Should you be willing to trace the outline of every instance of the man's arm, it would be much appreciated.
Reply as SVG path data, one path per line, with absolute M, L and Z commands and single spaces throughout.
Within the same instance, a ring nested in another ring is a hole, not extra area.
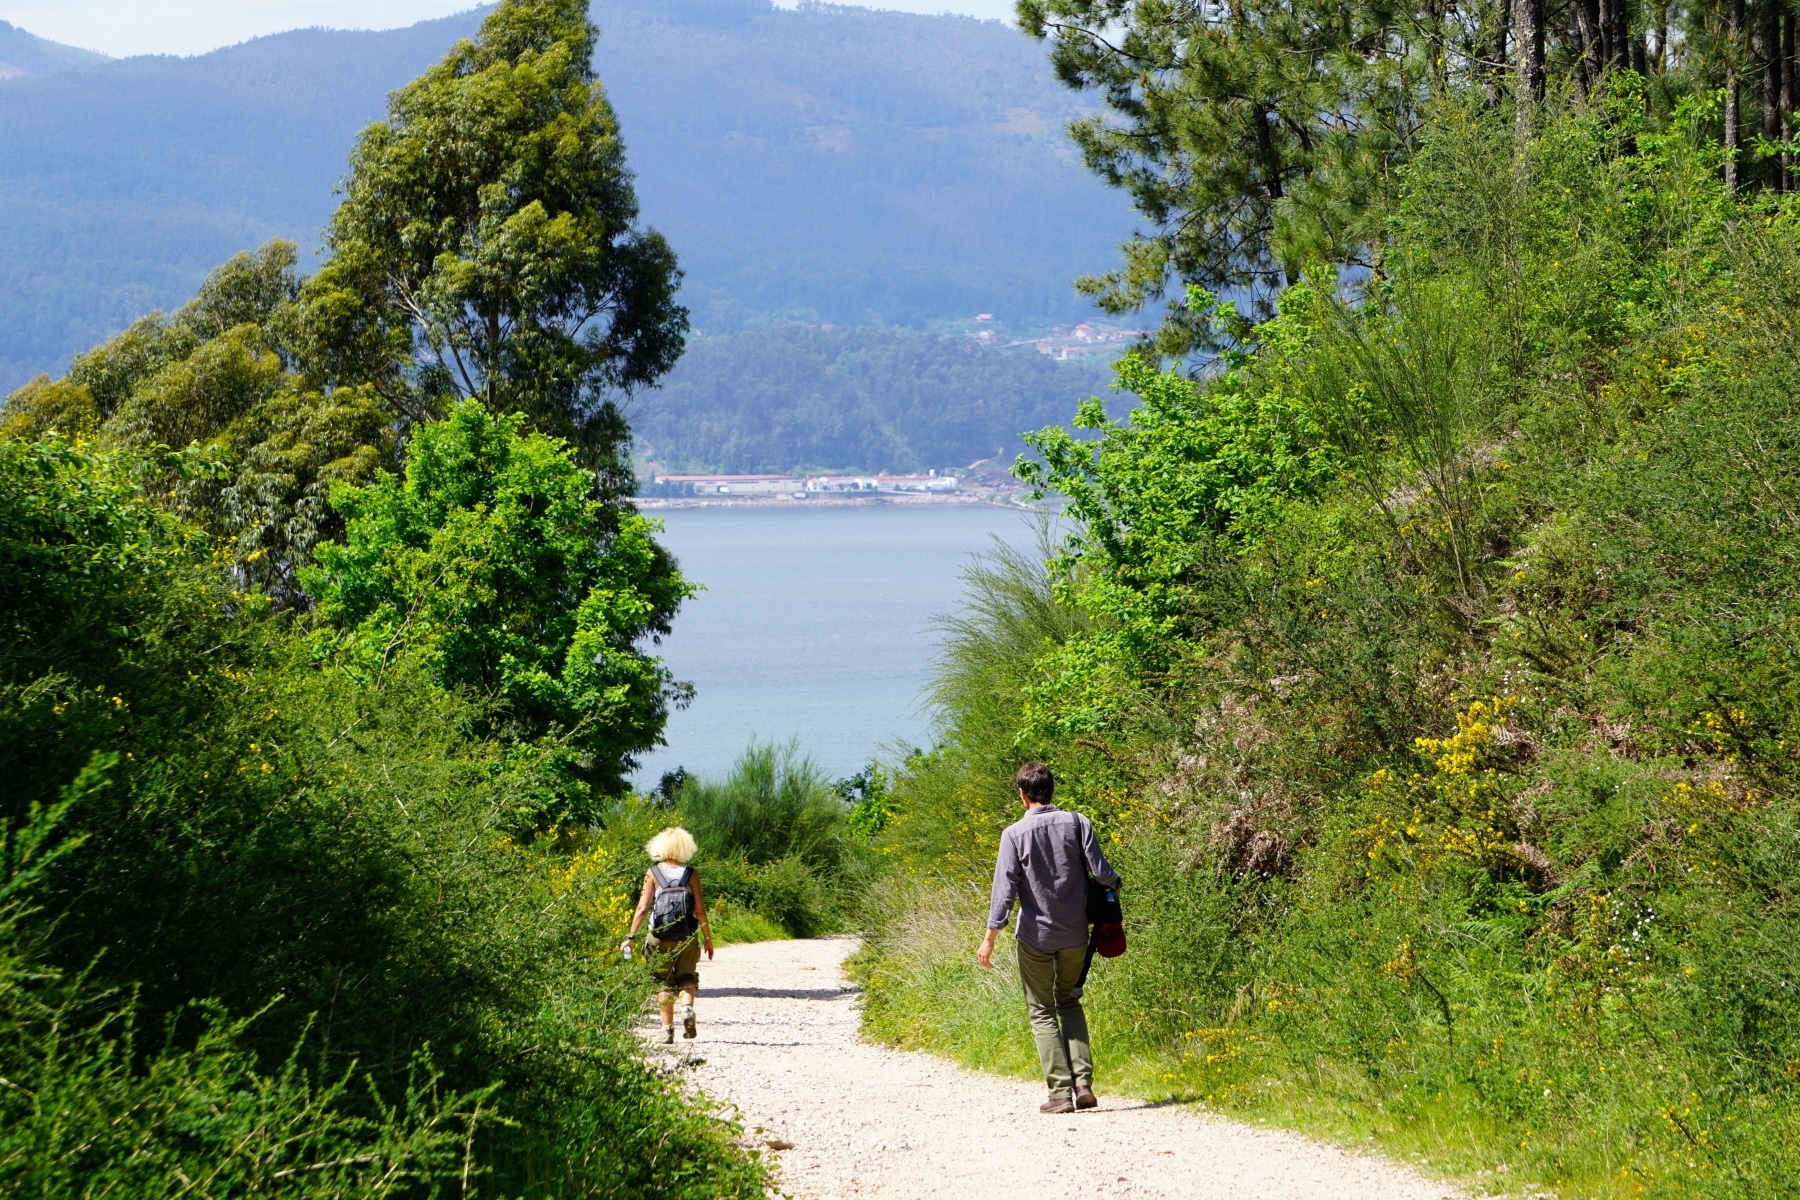
M 1108 887 L 1119 888 L 1122 884 L 1122 879 L 1101 852 L 1091 821 L 1078 815 L 1081 832 L 1081 844 L 1088 872 L 1092 877 Z
M 992 968 L 991 955 L 1000 929 L 1005 927 L 1018 892 L 1018 863 L 1016 849 L 1011 839 L 1003 832 L 1000 844 L 991 891 L 990 910 L 986 932 L 977 954 L 978 964 L 985 968 Z

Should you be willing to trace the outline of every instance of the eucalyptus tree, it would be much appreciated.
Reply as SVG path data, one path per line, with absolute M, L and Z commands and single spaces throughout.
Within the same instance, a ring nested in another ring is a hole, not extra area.
M 303 290 L 301 343 L 312 368 L 329 382 L 370 383 L 412 421 L 433 419 L 458 398 L 476 398 L 494 412 L 522 412 L 536 428 L 573 441 L 608 492 L 629 486 L 620 457 L 627 430 L 616 400 L 654 381 L 674 364 L 683 347 L 688 315 L 674 300 L 680 277 L 674 253 L 660 234 L 638 226 L 638 207 L 616 116 L 591 68 L 597 29 L 587 20 L 585 0 L 505 0 L 468 41 L 390 98 L 388 119 L 362 133 L 327 238 L 331 259 Z

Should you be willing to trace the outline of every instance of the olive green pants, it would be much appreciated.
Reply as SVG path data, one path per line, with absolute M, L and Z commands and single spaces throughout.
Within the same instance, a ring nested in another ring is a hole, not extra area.
M 1073 995 L 1086 955 L 1085 945 L 1053 952 L 1037 951 L 1017 941 L 1019 969 L 1039 1058 L 1051 1095 L 1068 1095 L 1075 1086 L 1092 1088 L 1093 1064 L 1087 1024 L 1080 1000 Z

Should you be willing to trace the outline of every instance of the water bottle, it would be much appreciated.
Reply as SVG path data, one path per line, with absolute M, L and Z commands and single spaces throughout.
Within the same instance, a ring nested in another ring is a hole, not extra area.
M 623 947 L 623 958 L 629 962 L 632 958 L 632 946 L 628 940 Z

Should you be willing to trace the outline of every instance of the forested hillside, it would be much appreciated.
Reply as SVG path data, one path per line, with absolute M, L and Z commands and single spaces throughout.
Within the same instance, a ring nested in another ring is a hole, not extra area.
M 999 459 L 1004 465 L 1024 450 L 1022 433 L 1065 420 L 1079 401 L 1107 390 L 1111 373 L 1097 362 L 1055 362 L 1028 346 L 1002 351 L 963 337 L 921 336 L 886 330 L 828 330 L 788 327 L 696 339 L 661 388 L 639 405 L 633 415 L 636 457 L 642 470 L 764 472 L 831 469 L 909 471 L 966 466 L 981 459 Z
M 904 764 L 882 809 L 881 845 L 906 893 L 862 956 L 869 1029 L 894 1041 L 1035 1075 L 1014 992 L 983 978 L 971 960 L 999 831 L 1018 814 L 1012 771 L 1033 757 L 1053 764 L 1063 803 L 1091 814 L 1122 877 L 1131 948 L 1087 983 L 1101 1087 L 1189 1099 L 1419 1160 L 1481 1192 L 1589 1197 L 1771 1197 L 1800 1195 L 1800 423 L 1800 219 L 1790 161 L 1794 16 L 1781 5 L 1332 8 L 1332 21 L 1207 26 L 1204 8 L 1028 0 L 1021 10 L 1072 83 L 1102 89 L 1110 113 L 1080 132 L 1085 154 L 1166 219 L 1095 292 L 1116 309 L 1168 304 L 1155 348 L 1123 360 L 1118 378 L 1143 404 L 1121 421 L 1086 405 L 1079 418 L 1098 445 L 1045 429 L 1025 478 L 1065 503 L 1076 530 L 1041 563 L 1007 555 L 974 570 L 935 684 L 942 740 Z M 1207 289 L 1254 286 L 1261 302 L 1241 312 Z
M 93 52 L 39 38 L 0 19 L 0 80 L 23 76 L 40 75 L 98 65 L 107 61 L 106 56 Z
M 794 11 L 741 0 L 598 0 L 596 66 L 623 121 L 646 221 L 683 247 L 684 300 L 706 333 L 791 320 L 912 325 L 989 310 L 1016 319 L 1067 320 L 1086 308 L 1068 287 L 1074 274 L 1103 267 L 1132 224 L 1128 205 L 1084 172 L 1062 134 L 1083 103 L 1059 89 L 1031 41 L 999 23 L 810 5 Z M 294 31 L 191 59 L 137 58 L 40 78 L 0 79 L 0 381 L 7 391 L 39 372 L 60 373 L 70 358 L 154 308 L 178 307 L 214 265 L 274 237 L 294 241 L 311 263 L 355 133 L 382 113 L 383 97 L 476 28 L 479 12 L 384 33 Z

